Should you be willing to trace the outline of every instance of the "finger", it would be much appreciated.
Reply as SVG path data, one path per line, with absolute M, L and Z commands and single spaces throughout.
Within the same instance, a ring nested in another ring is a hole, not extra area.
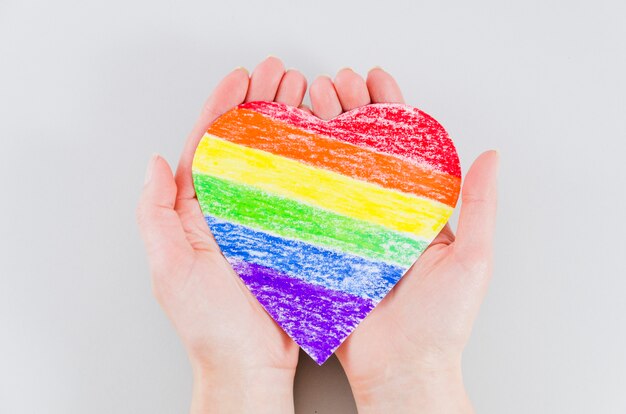
M 491 257 L 497 202 L 497 183 L 498 155 L 497 151 L 487 151 L 477 158 L 468 172 L 462 190 L 462 202 L 455 244 L 455 252 L 464 260 L 473 261 Z
M 257 101 L 272 101 L 274 100 L 281 80 L 285 71 L 284 66 L 281 60 L 273 56 L 269 56 L 256 67 L 253 72 L 250 79 L 250 85 L 245 100 L 246 102 Z
M 171 169 L 165 160 L 157 154 L 151 158 L 146 175 L 146 182 L 136 211 L 139 228 L 147 250 L 151 269 L 154 273 L 169 272 L 173 262 L 180 263 L 180 259 L 189 256 L 192 252 L 191 248 L 186 239 L 183 227 L 174 208 L 177 190 L 176 185 Z
M 197 146 L 200 140 L 212 122 L 221 115 L 233 108 L 242 103 L 246 95 L 249 81 L 248 72 L 243 68 L 237 68 L 225 77 L 217 86 L 210 97 L 207 99 L 200 116 L 188 138 L 179 162 L 176 174 L 176 181 L 178 189 L 178 198 L 190 199 L 195 196 L 192 179 L 191 170 L 194 154 Z
M 304 104 L 303 104 L 299 106 L 299 110 L 300 109 L 312 115 L 313 113 L 310 107 Z
M 404 99 L 397 83 L 392 76 L 382 69 L 377 67 L 370 70 L 367 76 L 366 82 L 371 100 L 374 103 L 404 103 Z
M 310 87 L 310 94 L 313 114 L 320 118 L 327 120 L 336 117 L 342 113 L 342 107 L 331 79 L 327 76 L 318 76 L 312 83 Z
M 430 244 L 429 247 L 431 247 L 440 244 L 448 245 L 454 242 L 455 238 L 454 234 L 449 223 L 447 223 L 444 227 Z
M 366 105 L 370 104 L 370 98 L 367 86 L 365 80 L 359 75 L 349 68 L 344 68 L 338 72 L 335 78 L 334 83 L 337 94 L 342 107 L 343 111 L 347 111 Z
M 214 253 L 221 251 L 207 223 L 203 212 L 197 199 L 180 199 L 176 201 L 175 209 L 179 217 L 185 233 L 188 242 L 195 252 Z
M 278 102 L 283 103 L 290 106 L 297 107 L 301 104 L 306 91 L 307 83 L 306 79 L 303 74 L 296 70 L 290 69 L 283 76 L 281 80 L 276 94 L 275 101 Z

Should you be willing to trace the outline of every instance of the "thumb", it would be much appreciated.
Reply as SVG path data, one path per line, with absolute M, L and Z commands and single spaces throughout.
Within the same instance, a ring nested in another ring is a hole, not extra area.
M 150 160 L 146 173 L 143 191 L 136 211 L 139 228 L 147 250 L 150 266 L 154 274 L 161 273 L 169 273 L 177 261 L 186 254 L 190 254 L 192 250 L 185 236 L 184 230 L 178 215 L 174 209 L 176 199 L 177 189 L 172 171 L 167 162 L 159 154 L 154 154 Z
M 481 154 L 475 161 L 468 172 L 462 190 L 462 205 L 460 213 L 455 244 L 455 249 L 463 260 L 479 260 L 491 258 L 497 201 L 497 174 L 499 158 L 498 152 L 492 150 Z

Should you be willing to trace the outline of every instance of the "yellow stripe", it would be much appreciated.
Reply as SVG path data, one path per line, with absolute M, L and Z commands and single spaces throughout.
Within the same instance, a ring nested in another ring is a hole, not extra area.
M 290 159 L 247 147 L 234 144 L 206 133 L 198 146 L 193 163 L 194 171 L 230 180 L 251 186 L 275 195 L 308 203 L 346 216 L 379 224 L 398 231 L 412 233 L 429 240 L 435 237 L 452 213 L 452 208 L 439 202 L 388 189 L 326 170 L 315 168 Z

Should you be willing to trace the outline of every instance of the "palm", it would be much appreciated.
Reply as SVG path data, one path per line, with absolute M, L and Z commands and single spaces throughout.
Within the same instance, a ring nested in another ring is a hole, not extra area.
M 479 266 L 469 270 L 456 256 L 454 243 L 443 241 L 428 248 L 418 261 L 390 293 L 361 324 L 338 351 L 338 355 L 344 367 L 351 374 L 351 381 L 357 383 L 375 378 L 385 371 L 386 366 L 437 367 L 443 361 L 453 360 L 459 356 L 469 337 L 473 320 L 483 295 L 486 283 L 471 286 L 467 281 L 478 278 L 486 282 L 488 275 L 488 268 Z M 468 275 L 468 272 L 482 272 L 482 275 Z M 402 361 L 409 356 L 411 361 Z
M 174 277 L 182 282 L 173 287 L 168 285 L 160 287 L 157 296 L 166 309 L 174 308 L 176 327 L 187 347 L 195 353 L 194 357 L 199 360 L 207 361 L 211 358 L 223 361 L 234 358 L 240 363 L 242 359 L 248 359 L 251 364 L 260 366 L 294 370 L 297 364 L 298 347 L 273 321 L 250 293 L 222 255 L 204 226 L 198 226 L 204 220 L 195 200 L 179 201 L 177 210 L 190 249 L 189 258 L 177 257 L 188 264 L 180 267 Z
M 153 279 L 154 292 L 175 326 L 190 356 L 195 363 L 211 365 L 217 361 L 226 367 L 243 367 L 255 369 L 276 368 L 293 372 L 297 364 L 298 347 L 273 321 L 235 273 L 222 255 L 205 222 L 196 197 L 192 181 L 191 165 L 195 149 L 204 132 L 217 117 L 243 102 L 258 100 L 282 102 L 294 106 L 301 105 L 307 82 L 300 73 L 292 70 L 285 72 L 282 62 L 275 58 L 268 58 L 257 67 L 250 78 L 244 69 L 236 69 L 223 79 L 206 103 L 203 111 L 186 144 L 175 178 L 166 162 L 158 157 L 152 169 L 151 185 L 146 186 L 138 212 L 139 221 L 148 250 Z
M 470 335 L 472 324 L 487 286 L 491 271 L 491 237 L 494 225 L 495 207 L 495 172 L 497 157 L 494 152 L 487 152 L 477 159 L 467 175 L 463 190 L 463 206 L 459 223 L 459 234 L 457 240 L 447 225 L 409 271 L 336 352 L 348 376 L 353 389 L 373 383 L 384 383 L 392 371 L 395 376 L 398 369 L 434 368 L 443 362 L 458 359 Z M 382 69 L 371 70 L 365 81 L 348 68 L 339 72 L 334 82 L 327 78 L 318 78 L 311 86 L 311 97 L 314 114 L 327 119 L 338 116 L 341 112 L 372 103 L 394 102 L 403 103 L 403 97 L 394 79 Z

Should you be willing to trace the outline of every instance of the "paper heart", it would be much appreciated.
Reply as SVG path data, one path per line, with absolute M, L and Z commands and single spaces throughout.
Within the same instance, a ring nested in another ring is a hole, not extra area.
M 252 102 L 241 105 L 218 118 L 210 127 L 200 142 L 193 161 L 193 178 L 198 199 L 207 222 L 226 259 L 270 315 L 318 364 L 322 364 L 401 278 L 446 223 L 457 201 L 461 178 L 459 162 L 453 143 L 441 125 L 430 116 L 413 107 L 397 104 L 373 104 L 347 112 L 329 121 L 323 121 L 299 109 L 273 102 Z

